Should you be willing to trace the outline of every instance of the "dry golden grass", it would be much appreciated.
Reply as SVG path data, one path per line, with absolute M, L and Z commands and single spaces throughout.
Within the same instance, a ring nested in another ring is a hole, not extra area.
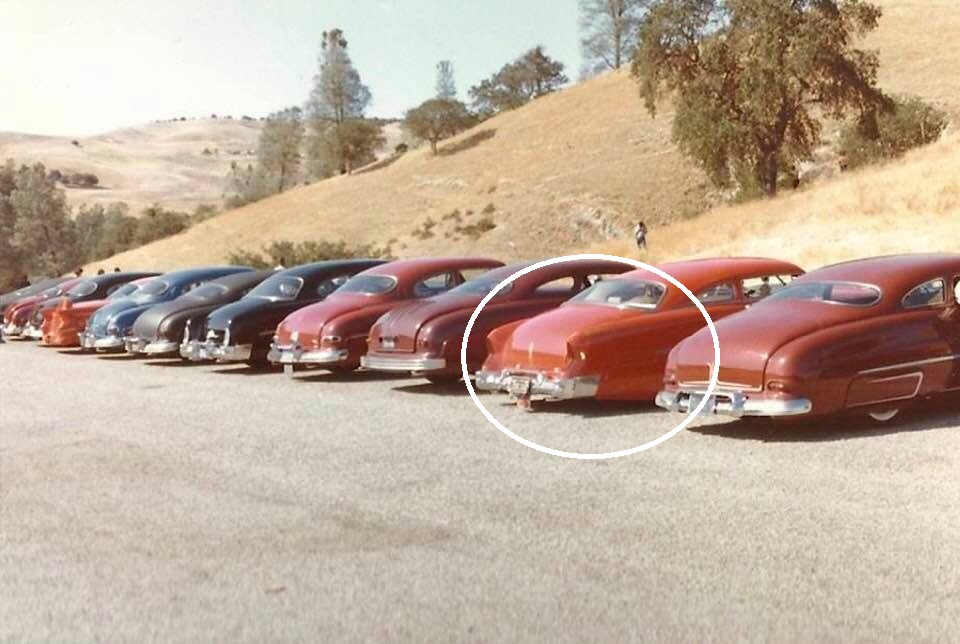
M 0 158 L 13 158 L 19 163 L 43 162 L 49 169 L 96 174 L 102 187 L 95 189 L 66 189 L 67 198 L 72 205 L 126 201 L 134 214 L 155 202 L 167 207 L 189 210 L 202 203 L 220 206 L 225 179 L 232 161 L 247 164 L 253 159 L 247 152 L 255 150 L 260 127 L 260 122 L 220 119 L 200 119 L 183 122 L 166 122 L 122 129 L 96 136 L 77 139 L 79 146 L 72 145 L 71 138 L 0 133 Z M 220 154 L 203 155 L 204 148 Z
M 858 255 L 949 247 L 948 220 L 957 209 L 958 142 L 953 138 L 890 165 L 832 179 L 776 200 L 720 208 L 689 220 L 710 205 L 711 192 L 704 177 L 670 142 L 670 113 L 651 120 L 642 109 L 635 85 L 626 73 L 615 73 L 573 87 L 497 117 L 447 143 L 462 149 L 455 154 L 434 158 L 425 150 L 415 151 L 389 167 L 374 172 L 335 179 L 291 191 L 210 220 L 184 234 L 107 260 L 125 267 L 170 268 L 223 261 L 231 249 L 256 249 L 272 239 L 344 239 L 351 243 L 388 244 L 396 255 L 486 253 L 507 259 L 551 256 L 590 248 L 631 255 L 630 230 L 637 217 L 654 223 L 651 260 L 713 254 L 764 254 L 796 259 L 808 265 Z M 918 94 L 960 116 L 960 12 L 955 0 L 879 0 L 887 14 L 868 44 L 880 50 L 883 63 L 882 85 L 890 92 Z M 498 227 L 476 239 L 455 230 L 489 215 Z

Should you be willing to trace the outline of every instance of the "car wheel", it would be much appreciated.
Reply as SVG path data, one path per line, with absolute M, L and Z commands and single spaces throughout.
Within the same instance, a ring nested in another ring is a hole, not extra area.
M 869 413 L 869 417 L 874 421 L 880 423 L 885 423 L 891 421 L 899 415 L 901 409 L 895 408 Z

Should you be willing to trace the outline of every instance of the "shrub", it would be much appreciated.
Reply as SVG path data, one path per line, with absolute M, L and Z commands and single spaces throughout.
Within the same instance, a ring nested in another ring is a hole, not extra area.
M 259 252 L 240 250 L 231 253 L 228 257 L 229 264 L 265 268 L 280 265 L 288 267 L 319 261 L 364 258 L 379 258 L 390 259 L 389 249 L 369 245 L 349 246 L 343 241 L 332 242 L 323 240 L 297 243 L 286 241 L 273 241 Z
M 475 223 L 465 226 L 457 226 L 454 231 L 475 240 L 497 227 L 493 219 L 488 216 L 482 218 Z
M 841 163 L 844 168 L 855 168 L 882 160 L 897 158 L 911 149 L 937 141 L 947 126 L 948 120 L 944 112 L 916 97 L 898 97 L 894 103 L 894 108 L 889 112 L 878 114 L 875 120 L 867 119 L 848 124 L 841 133 L 838 149 L 841 157 Z

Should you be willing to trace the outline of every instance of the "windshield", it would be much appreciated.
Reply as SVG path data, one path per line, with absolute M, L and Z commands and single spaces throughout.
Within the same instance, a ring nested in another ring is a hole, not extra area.
M 596 304 L 624 308 L 635 308 L 652 310 L 658 307 L 667 289 L 663 284 L 642 280 L 628 279 L 603 280 L 574 297 L 571 302 Z
M 816 301 L 852 306 L 871 306 L 877 303 L 881 297 L 881 290 L 876 286 L 864 284 L 843 282 L 800 282 L 785 288 L 768 297 L 767 301 L 797 300 Z
M 275 300 L 287 301 L 294 300 L 300 292 L 303 286 L 303 280 L 298 277 L 280 275 L 269 279 L 262 283 L 250 292 L 248 297 L 260 297 Z
M 111 300 L 120 299 L 131 296 L 139 290 L 139 285 L 131 283 L 129 283 L 122 286 L 109 295 L 107 299 Z
M 208 283 L 197 288 L 189 293 L 190 297 L 207 300 L 213 299 L 222 295 L 228 291 L 227 287 L 221 284 Z
M 468 295 L 481 296 L 485 296 L 491 292 L 503 279 L 487 279 L 481 278 L 469 281 L 449 291 L 449 295 L 454 296 L 463 296 Z M 498 292 L 495 297 L 498 298 L 511 291 L 513 287 L 512 282 Z
M 62 293 L 62 289 L 58 286 L 54 286 L 45 290 L 40 293 L 40 298 L 44 299 L 48 299 L 59 295 Z
M 74 298 L 87 296 L 95 292 L 98 288 L 97 283 L 93 280 L 85 280 L 77 284 L 67 291 L 67 295 Z
M 136 296 L 136 301 L 140 302 L 144 302 L 164 294 L 170 287 L 168 282 L 161 280 L 154 280 L 143 286 L 138 292 Z
M 349 280 L 341 287 L 335 293 L 350 293 L 374 295 L 388 292 L 394 288 L 396 284 L 396 279 L 390 276 L 370 275 L 357 275 Z

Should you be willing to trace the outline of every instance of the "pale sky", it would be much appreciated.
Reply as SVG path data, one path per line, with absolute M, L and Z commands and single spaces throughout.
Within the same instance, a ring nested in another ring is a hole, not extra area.
M 302 104 L 308 95 L 324 28 L 341 27 L 346 33 L 353 62 L 374 95 L 370 115 L 396 117 L 433 94 L 436 61 L 449 58 L 454 63 L 461 99 L 466 100 L 466 89 L 530 47 L 543 43 L 549 54 L 567 64 L 567 75 L 574 80 L 580 70 L 576 0 L 213 0 L 115 1 L 99 0 L 0 0 L 0 131 L 83 136 L 159 119 L 223 114 L 260 116 L 285 106 Z

